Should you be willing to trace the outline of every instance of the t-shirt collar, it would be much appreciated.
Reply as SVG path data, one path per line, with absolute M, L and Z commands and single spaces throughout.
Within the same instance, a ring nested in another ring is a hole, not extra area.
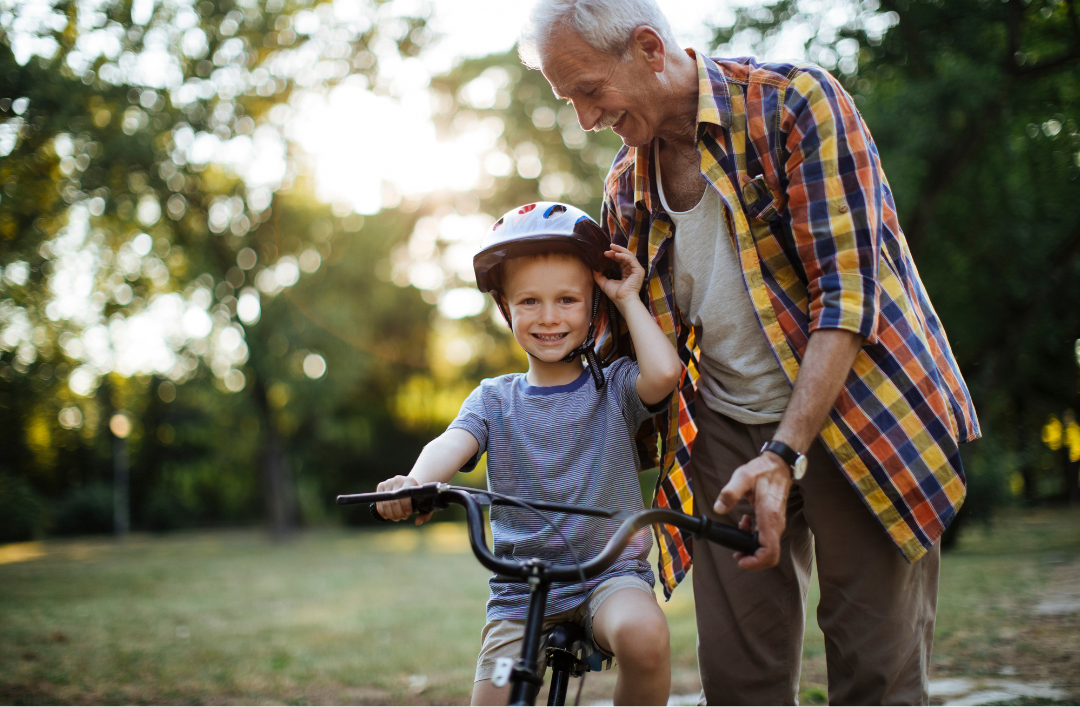
M 522 392 L 529 395 L 551 395 L 575 391 L 591 379 L 590 373 L 588 368 L 583 367 L 581 375 L 576 379 L 570 383 L 557 386 L 534 386 L 529 384 L 526 377 L 522 375 Z

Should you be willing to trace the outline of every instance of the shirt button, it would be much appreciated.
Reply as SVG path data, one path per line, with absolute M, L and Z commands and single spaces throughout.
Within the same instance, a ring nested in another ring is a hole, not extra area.
M 841 204 L 838 208 L 839 212 L 842 213 L 846 213 L 849 211 L 849 207 L 845 204 Z

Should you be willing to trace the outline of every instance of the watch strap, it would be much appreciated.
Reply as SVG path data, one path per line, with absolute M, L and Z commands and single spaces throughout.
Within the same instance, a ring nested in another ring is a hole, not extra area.
M 800 455 L 797 451 L 784 443 L 776 440 L 770 440 L 763 445 L 759 453 L 772 452 L 776 454 L 788 464 L 793 469 Z

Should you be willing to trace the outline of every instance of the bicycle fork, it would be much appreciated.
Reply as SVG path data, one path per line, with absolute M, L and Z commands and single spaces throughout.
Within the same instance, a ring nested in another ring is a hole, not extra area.
M 546 573 L 546 568 L 542 562 L 534 561 L 530 563 L 529 588 L 529 600 L 522 652 L 510 672 L 511 689 L 509 705 L 534 705 L 543 679 L 538 670 L 538 661 L 545 613 L 550 583 Z

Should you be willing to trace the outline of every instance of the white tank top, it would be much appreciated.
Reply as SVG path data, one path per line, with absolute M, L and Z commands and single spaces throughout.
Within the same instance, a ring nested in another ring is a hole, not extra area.
M 688 211 L 678 212 L 670 208 L 664 195 L 661 176 L 658 141 L 654 141 L 654 157 L 661 204 L 676 226 L 674 241 L 674 285 L 676 305 L 685 321 L 699 331 L 700 375 L 697 385 L 705 404 L 711 409 L 744 424 L 763 424 L 779 420 L 790 398 L 791 388 L 764 336 L 745 286 L 741 267 L 728 231 L 724 205 L 718 193 L 709 185 L 698 204 Z

